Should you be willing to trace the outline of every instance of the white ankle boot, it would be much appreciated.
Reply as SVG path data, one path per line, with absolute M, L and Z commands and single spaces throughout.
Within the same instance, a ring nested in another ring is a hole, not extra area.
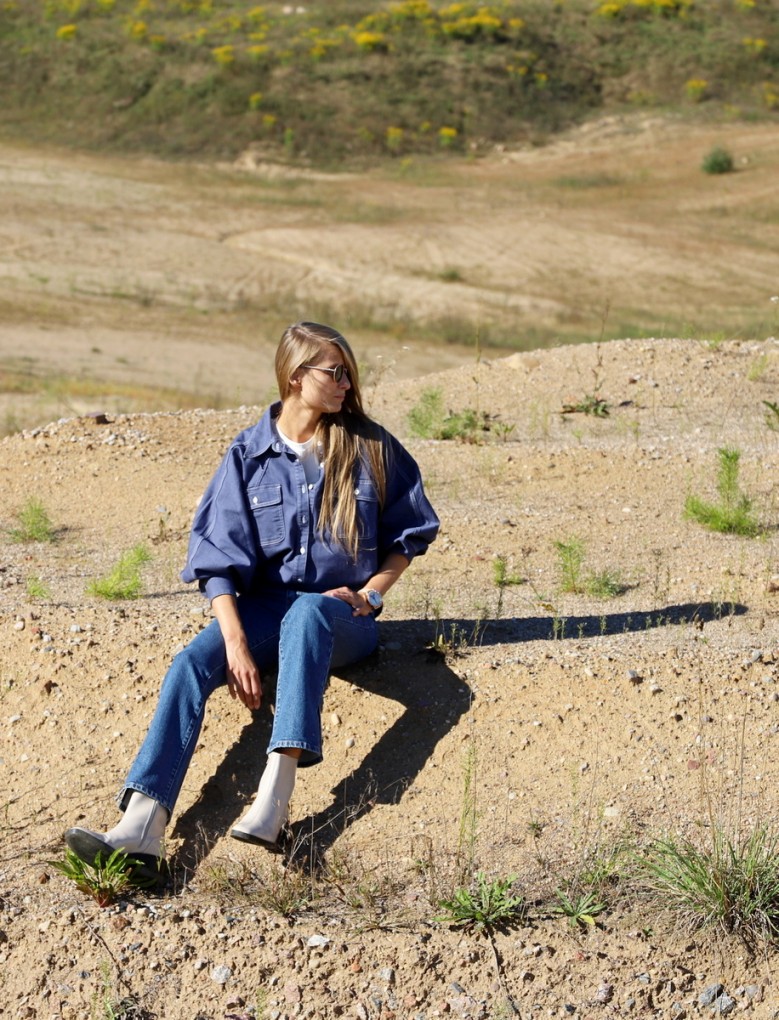
M 255 800 L 247 813 L 231 830 L 231 836 L 242 841 L 265 846 L 271 849 L 278 849 L 278 837 L 287 820 L 289 802 L 294 788 L 298 761 L 294 757 L 278 752 L 271 752 L 261 779 Z
M 163 835 L 168 818 L 166 809 L 156 801 L 136 791 L 132 791 L 129 801 L 122 817 L 117 825 L 106 833 L 99 833 L 80 827 L 69 829 L 65 835 L 66 844 L 78 857 L 93 866 L 99 854 L 104 863 L 116 849 L 120 849 L 133 859 L 139 861 L 143 867 L 136 870 L 140 877 L 160 876 L 164 862 Z
M 156 801 L 137 791 L 133 791 L 123 815 L 116 826 L 104 834 L 103 840 L 115 848 L 121 848 L 129 854 L 144 854 L 159 858 L 163 856 L 162 842 L 167 821 L 167 810 Z

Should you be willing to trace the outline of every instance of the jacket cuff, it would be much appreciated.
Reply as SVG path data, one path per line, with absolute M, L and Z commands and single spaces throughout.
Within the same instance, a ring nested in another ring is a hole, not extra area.
M 235 596 L 236 594 L 235 587 L 228 579 L 220 577 L 211 577 L 205 583 L 203 590 L 206 597 L 211 601 L 218 596 L 227 594 Z

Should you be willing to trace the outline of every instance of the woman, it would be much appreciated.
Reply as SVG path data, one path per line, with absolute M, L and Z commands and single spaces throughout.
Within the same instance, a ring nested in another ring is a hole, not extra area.
M 161 874 L 164 829 L 172 813 L 198 738 L 208 696 L 222 685 L 250 711 L 260 708 L 263 672 L 277 666 L 276 704 L 268 757 L 253 804 L 231 831 L 234 838 L 277 850 L 298 768 L 321 762 L 321 706 L 331 667 L 340 668 L 369 654 L 377 647 L 377 618 L 388 591 L 416 555 L 423 554 L 438 532 L 438 520 L 423 491 L 418 466 L 400 444 L 363 412 L 356 360 L 344 336 L 328 326 L 303 321 L 285 330 L 274 362 L 281 399 L 259 421 L 236 438 L 203 496 L 194 521 L 183 580 L 196 581 L 210 602 L 215 620 L 174 659 L 163 684 L 156 713 L 118 800 L 124 814 L 116 826 L 104 834 L 81 828 L 70 829 L 65 836 L 69 848 L 90 864 L 120 848 L 140 864 L 135 875 L 153 879 Z

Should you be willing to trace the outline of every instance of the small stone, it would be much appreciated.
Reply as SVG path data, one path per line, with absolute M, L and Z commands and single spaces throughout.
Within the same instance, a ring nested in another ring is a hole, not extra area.
M 610 1002 L 613 996 L 613 986 L 607 983 L 603 983 L 599 987 L 596 993 L 595 1000 L 601 1003 L 606 1003 Z
M 336 727 L 341 724 L 341 718 L 337 713 L 333 712 L 330 716 L 330 721 L 332 726 Z
M 385 967 L 380 969 L 379 976 L 381 980 L 388 984 L 393 984 L 395 980 L 395 970 L 391 967 Z
M 15 621 L 14 625 L 14 629 L 18 631 L 24 630 L 26 625 L 24 620 L 23 619 Z
M 293 981 L 288 981 L 284 987 L 284 998 L 288 1004 L 293 1005 L 300 1003 L 302 996 L 300 986 Z
M 308 948 L 318 948 L 323 947 L 329 944 L 331 940 L 326 936 L 319 934 L 314 934 L 307 941 Z
M 716 999 L 712 1005 L 713 1013 L 720 1015 L 727 1015 L 733 1011 L 736 1007 L 736 1003 L 735 999 L 724 993 Z
M 645 984 L 651 984 L 651 976 L 647 973 L 642 973 L 637 975 L 637 979 L 640 983 Z
M 232 975 L 232 972 L 230 968 L 224 965 L 220 965 L 213 968 L 211 972 L 211 978 L 215 983 L 223 985 L 227 983 Z
M 352 749 L 355 745 L 355 738 L 350 736 L 344 740 L 344 745 L 346 749 Z
M 720 982 L 709 986 L 700 994 L 698 999 L 699 1005 L 705 1007 L 712 1006 L 714 1003 L 724 991 L 724 987 Z
M 643 681 L 643 677 L 636 671 L 631 669 L 627 671 L 627 678 L 632 684 L 636 685 L 640 685 Z

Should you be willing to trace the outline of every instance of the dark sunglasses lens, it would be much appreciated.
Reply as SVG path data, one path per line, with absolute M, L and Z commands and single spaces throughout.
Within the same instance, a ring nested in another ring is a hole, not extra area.
M 342 379 L 344 374 L 344 365 L 339 365 L 335 367 L 333 375 L 335 383 L 339 383 Z

